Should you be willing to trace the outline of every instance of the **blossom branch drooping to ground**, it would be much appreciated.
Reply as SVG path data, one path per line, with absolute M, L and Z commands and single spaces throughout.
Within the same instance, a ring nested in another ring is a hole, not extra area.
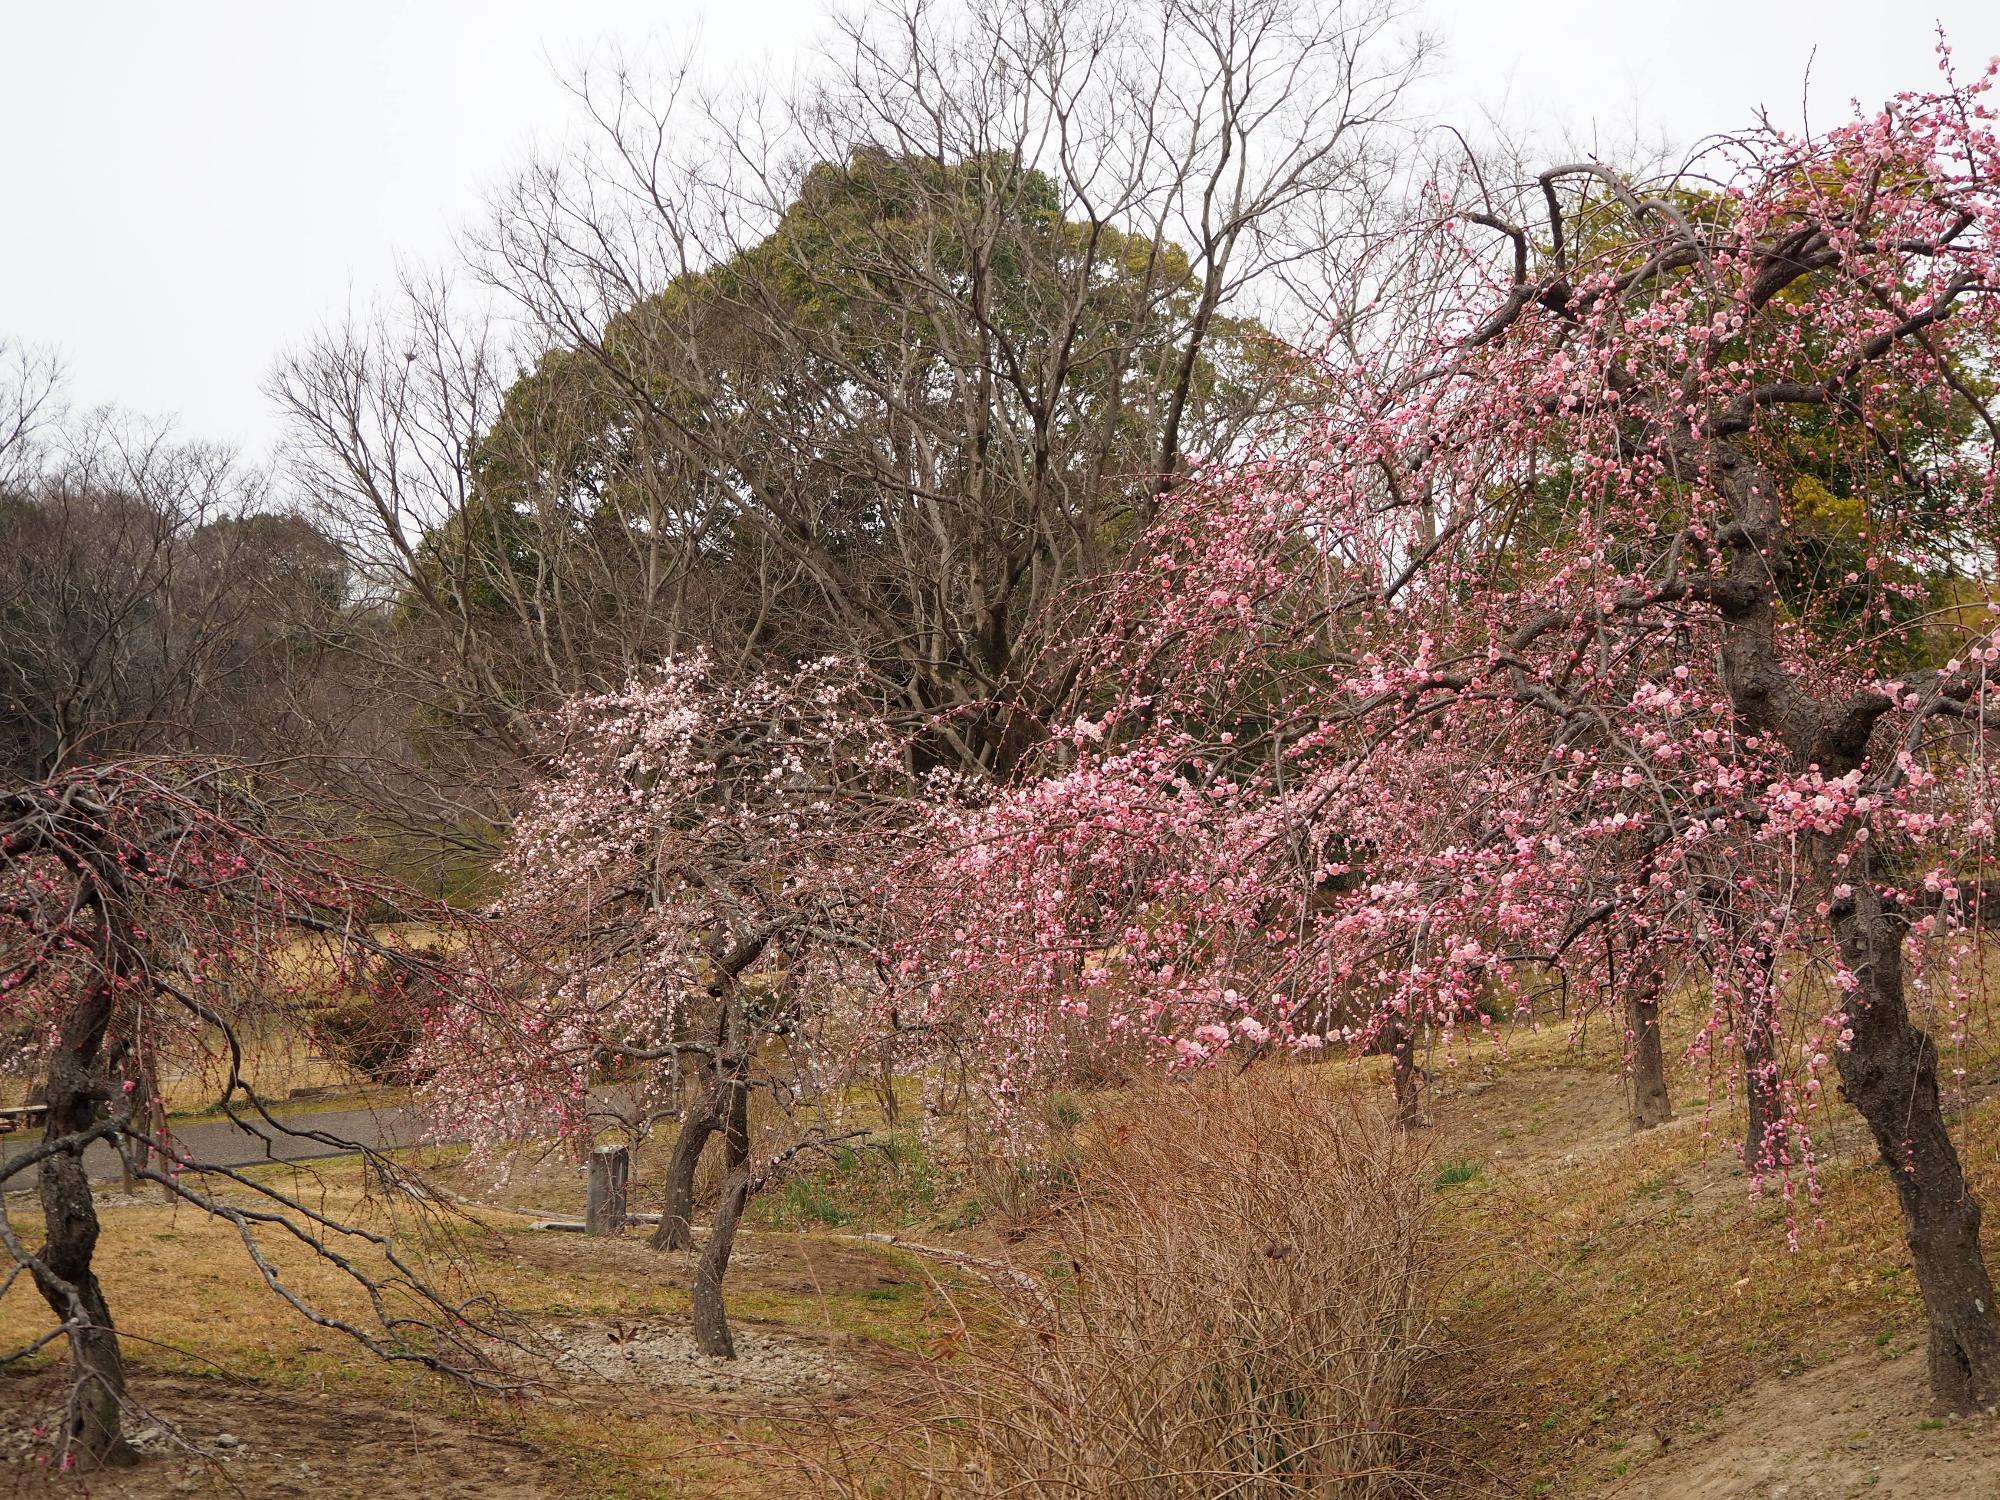
M 1995 818 L 1986 747 L 1996 565 L 1995 422 L 1986 394 L 2000 334 L 2000 178 L 1988 73 L 1806 140 L 1763 127 L 1715 143 L 1697 173 L 1639 184 L 1596 162 L 1555 166 L 1508 198 L 1442 195 L 1423 252 L 1405 257 L 1428 336 L 1329 364 L 1325 421 L 1296 451 L 1210 473 L 1180 494 L 1102 613 L 1102 669 L 1044 752 L 1042 771 L 958 819 L 932 934 L 905 966 L 943 1025 L 981 1036 L 1002 1074 L 1035 1066 L 1055 1036 L 1127 1036 L 1184 1064 L 1334 1043 L 1406 1053 L 1414 1030 L 1442 1039 L 1533 1003 L 1544 986 L 1621 1012 L 1636 1073 L 1661 1085 L 1661 996 L 1696 982 L 1715 1000 L 1687 1055 L 1742 1071 L 1756 1133 L 1745 1154 L 1760 1175 L 1813 1195 L 1810 1125 L 1832 1079 L 1869 1123 L 1899 1191 L 1932 1328 L 1931 1375 L 1940 1403 L 1963 1411 L 2000 1401 L 2000 1350 L 1974 1206 L 1941 1113 L 1938 1052 L 1918 1017 L 1958 1038 L 1976 1008 L 1979 906 Z
M 71 1348 L 74 1381 L 60 1438 L 63 1462 L 88 1469 L 131 1461 L 123 1420 L 131 1407 L 116 1327 L 96 1270 L 99 1224 L 84 1151 L 100 1141 L 118 1149 L 128 1177 L 234 1226 L 267 1288 L 312 1321 L 347 1334 L 382 1359 L 409 1361 L 478 1382 L 504 1383 L 478 1342 L 497 1335 L 481 1301 L 449 1297 L 386 1234 L 281 1187 L 220 1167 L 178 1142 L 166 1127 L 158 1082 L 163 1078 L 212 1079 L 220 1109 L 254 1137 L 308 1137 L 317 1145 L 362 1152 L 385 1184 L 402 1183 L 402 1171 L 362 1146 L 278 1117 L 245 1068 L 244 1040 L 255 1032 L 312 1035 L 328 993 L 388 985 L 402 1003 L 410 973 L 469 995 L 480 981 L 459 962 L 458 918 L 358 866 L 323 823 L 324 805 L 256 768 L 232 762 L 164 758 L 79 769 L 50 782 L 0 793 L 0 1024 L 47 1086 L 43 1143 L 6 1160 L 0 1188 L 31 1172 L 38 1185 L 45 1243 L 32 1248 L 0 1202 L 0 1244 L 48 1304 Z M 362 1295 L 373 1326 L 320 1307 L 270 1251 L 264 1237 L 310 1254 Z M 425 921 L 439 936 L 434 952 L 395 946 L 376 932 L 389 914 Z M 35 1351 L 47 1338 L 0 1356 L 1 1364 Z

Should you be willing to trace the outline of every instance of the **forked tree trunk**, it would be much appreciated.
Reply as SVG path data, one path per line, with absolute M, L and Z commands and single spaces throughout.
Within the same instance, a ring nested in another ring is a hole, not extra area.
M 732 1171 L 723 1189 L 710 1235 L 698 1263 L 692 1291 L 692 1318 L 698 1348 L 712 1357 L 734 1359 L 735 1351 L 727 1320 L 722 1288 L 741 1218 L 750 1194 L 750 1174 L 746 1163 Z
M 55 1280 L 36 1279 L 55 1316 L 72 1324 L 68 1335 L 73 1367 L 73 1390 L 65 1421 L 64 1450 L 79 1470 L 130 1466 L 139 1456 L 123 1438 L 121 1424 L 125 1382 L 117 1333 L 92 1263 L 100 1230 L 87 1173 L 79 1153 L 58 1153 L 40 1163 L 38 1183 L 47 1239 L 38 1256 Z M 50 1062 L 44 1139 L 52 1141 L 90 1128 L 102 1093 L 92 1079 L 113 1005 L 108 984 L 99 984 L 66 1017 L 59 1046 Z
M 749 1154 L 748 1093 L 739 1072 L 723 1064 L 711 1069 L 701 1095 L 682 1120 L 669 1160 L 661 1220 L 650 1242 L 654 1250 L 679 1250 L 691 1245 L 695 1182 L 700 1161 L 711 1138 L 720 1131 L 724 1141 L 726 1170 L 733 1172 L 747 1163 Z
M 1632 1081 L 1631 1124 L 1636 1131 L 1655 1127 L 1672 1118 L 1671 1098 L 1667 1087 L 1664 1050 L 1661 1033 L 1659 1001 L 1663 978 L 1659 964 L 1644 959 L 1633 969 L 1626 990 L 1626 1022 L 1629 1038 Z
M 1898 1192 L 1914 1268 L 1928 1318 L 1928 1372 L 1935 1403 L 1943 1410 L 1967 1414 L 1993 1409 L 2000 1401 L 2000 1330 L 1994 1319 L 1993 1288 L 1980 1245 L 1981 1211 L 1972 1196 L 1946 1124 L 1938 1086 L 1936 1046 L 1911 1020 L 1905 997 L 1902 958 L 1903 923 L 1884 908 L 1864 862 L 1850 874 L 1854 895 L 1836 904 L 1831 917 L 1844 961 L 1857 981 L 1843 1008 L 1853 1043 L 1835 1051 L 1843 1095 L 1866 1120 Z
M 711 1137 L 724 1124 L 725 1106 L 714 1075 L 682 1119 L 670 1156 L 665 1181 L 665 1195 L 660 1222 L 650 1242 L 656 1251 L 680 1250 L 691 1244 L 695 1176 L 700 1159 Z

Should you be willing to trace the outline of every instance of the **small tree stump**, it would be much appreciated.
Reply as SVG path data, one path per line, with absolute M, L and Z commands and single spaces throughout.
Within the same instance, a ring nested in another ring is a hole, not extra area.
M 590 1158 L 586 1220 L 586 1232 L 591 1235 L 617 1235 L 623 1233 L 627 1220 L 627 1189 L 630 1161 L 628 1148 L 622 1144 L 595 1147 Z

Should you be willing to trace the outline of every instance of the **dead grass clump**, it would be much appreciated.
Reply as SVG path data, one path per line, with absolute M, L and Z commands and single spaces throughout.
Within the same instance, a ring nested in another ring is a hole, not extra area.
M 1309 1078 L 1294 1076 L 1158 1090 L 1094 1129 L 1077 1173 L 1077 1203 L 1058 1226 L 1050 1255 L 1002 1293 L 1012 1315 L 1004 1332 L 971 1333 L 964 1357 L 941 1367 L 944 1415 L 932 1430 L 931 1457 L 950 1450 L 952 1472 L 928 1476 L 943 1493 L 1017 1496 L 1214 1497 L 1336 1496 L 1356 1500 L 1412 1492 L 1425 1457 L 1417 1377 L 1431 1349 L 1438 1246 L 1416 1153 L 1375 1114 L 1314 1089 Z
M 1073 1198 L 1080 1155 L 1079 1134 L 1088 1116 L 1077 1096 L 1063 1088 L 1042 1092 L 1017 1108 L 1004 1125 L 975 1110 L 960 1116 L 958 1163 L 970 1188 L 976 1218 L 1006 1242 L 1016 1243 L 1044 1228 Z

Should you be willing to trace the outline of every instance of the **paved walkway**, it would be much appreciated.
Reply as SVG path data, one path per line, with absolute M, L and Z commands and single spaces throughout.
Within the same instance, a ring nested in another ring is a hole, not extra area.
M 225 1117 L 170 1125 L 173 1138 L 184 1153 L 213 1166 L 242 1167 L 275 1161 L 299 1161 L 350 1154 L 361 1146 L 389 1149 L 436 1143 L 415 1111 L 387 1106 L 381 1109 L 352 1108 L 310 1113 L 285 1113 L 278 1116 L 286 1130 L 276 1130 L 259 1118 L 246 1116 L 246 1129 Z M 115 1181 L 122 1177 L 118 1153 L 106 1142 L 96 1142 L 86 1149 L 84 1159 L 90 1177 L 94 1182 Z M 41 1131 L 16 1131 L 0 1138 L 0 1170 L 18 1154 L 40 1143 Z M 34 1168 L 4 1181 L 8 1192 L 33 1188 Z M 318 1140 L 285 1132 L 309 1132 L 332 1139 Z

